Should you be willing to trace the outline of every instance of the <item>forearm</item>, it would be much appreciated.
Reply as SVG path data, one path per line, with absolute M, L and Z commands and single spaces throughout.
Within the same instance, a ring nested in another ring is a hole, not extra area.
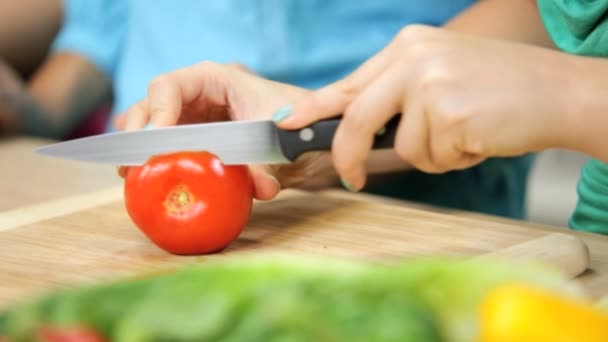
M 54 37 L 60 28 L 62 17 L 61 0 L 2 0 L 0 4 L 0 22 L 2 26 L 0 33 L 0 58 L 5 60 L 23 76 L 31 74 L 42 62 Z
M 477 3 L 445 24 L 444 27 L 448 29 L 487 37 L 524 43 L 546 47 L 553 48 L 554 46 L 544 27 L 536 4 L 536 0 L 484 0 Z
M 570 73 L 572 79 L 564 93 L 571 98 L 571 106 L 564 109 L 563 115 L 559 117 L 560 123 L 560 145 L 556 147 L 579 151 L 604 162 L 608 164 L 608 60 L 584 57 L 572 56 L 574 60 L 574 66 Z M 563 96 L 563 94 L 556 94 L 556 96 Z
M 21 123 L 21 130 L 25 132 L 57 139 L 61 138 L 71 131 L 84 117 L 110 98 L 111 84 L 105 75 L 89 61 L 83 57 L 75 54 L 63 53 L 51 57 L 34 76 L 28 86 L 27 96 L 20 99 L 18 106 Z

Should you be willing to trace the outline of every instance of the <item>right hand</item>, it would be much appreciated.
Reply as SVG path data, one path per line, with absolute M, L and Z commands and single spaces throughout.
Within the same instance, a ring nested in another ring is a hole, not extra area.
M 155 127 L 219 121 L 269 119 L 275 111 L 286 104 L 296 102 L 302 99 L 308 94 L 307 90 L 271 81 L 257 76 L 243 68 L 207 62 L 203 62 L 158 77 L 150 83 L 147 97 L 116 118 L 115 125 L 121 130 L 135 130 L 143 128 L 150 124 Z M 283 187 L 318 188 L 337 183 L 337 178 L 328 153 L 311 153 L 301 157 L 294 163 L 277 166 L 264 166 L 260 165 L 250 166 L 255 185 L 255 198 L 262 200 L 273 199 Z M 124 177 L 126 168 L 121 168 L 118 173 Z
M 19 123 L 17 111 L 15 107 L 16 100 L 26 91 L 23 82 L 17 74 L 7 63 L 0 59 L 0 136 L 3 135 L 16 133 L 19 129 Z
M 586 80 L 603 79 L 592 74 L 582 75 L 581 59 L 555 51 L 424 26 L 413 25 L 405 28 L 388 46 L 347 77 L 312 93 L 307 100 L 295 106 L 291 115 L 279 123 L 279 127 L 285 129 L 299 129 L 319 120 L 343 115 L 332 144 L 332 154 L 335 167 L 348 188 L 356 190 L 364 186 L 367 174 L 365 166 L 376 133 L 397 113 L 402 113 L 393 149 L 400 158 L 420 170 L 430 173 L 442 173 L 471 167 L 491 157 L 511 157 L 555 147 L 562 148 L 572 146 L 572 140 L 573 116 L 585 105 L 579 98 L 591 98 L 589 88 L 604 89 Z

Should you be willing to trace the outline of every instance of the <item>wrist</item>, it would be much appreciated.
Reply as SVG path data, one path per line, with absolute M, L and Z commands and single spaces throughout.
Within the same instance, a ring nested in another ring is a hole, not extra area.
M 568 110 L 564 111 L 562 119 L 562 139 L 560 147 L 581 152 L 594 157 L 605 160 L 608 156 L 608 146 L 600 141 L 606 139 L 606 129 L 608 125 L 608 97 L 606 93 L 608 89 L 608 64 L 605 60 L 583 57 L 572 57 L 574 61 L 570 79 L 568 91 L 564 93 L 565 100 L 569 102 Z

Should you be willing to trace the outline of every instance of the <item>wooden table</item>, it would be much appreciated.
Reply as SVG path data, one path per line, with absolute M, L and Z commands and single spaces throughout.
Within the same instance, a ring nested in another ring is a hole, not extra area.
M 61 246 L 56 245 L 55 234 L 69 229 L 72 224 L 82 230 L 75 222 L 96 215 L 117 215 L 117 222 L 124 224 L 129 219 L 120 211 L 120 180 L 116 175 L 114 168 L 56 160 L 31 154 L 32 148 L 48 142 L 26 138 L 0 141 L 0 160 L 5 161 L 0 180 L 0 189 L 7 195 L 0 197 L 0 234 L 0 242 L 5 253 L 0 256 L 0 272 L 12 272 L 12 277 L 31 277 L 45 272 L 23 272 L 13 265 L 24 259 L 24 264 L 33 265 L 38 258 L 22 254 L 28 251 L 28 244 L 51 253 L 59 253 L 59 249 L 68 250 L 83 248 L 81 239 L 101 244 L 99 236 L 122 253 L 119 257 L 128 262 L 140 251 L 145 258 L 135 260 L 143 264 L 158 261 L 170 263 L 182 262 L 183 259 L 169 258 L 150 246 L 135 230 L 124 231 L 110 224 L 102 227 L 110 236 L 91 235 L 96 228 L 84 225 L 84 230 L 61 241 Z M 315 195 L 288 194 L 288 196 L 300 196 L 299 205 L 311 204 L 312 212 L 321 210 L 323 205 L 336 206 L 336 211 L 368 209 L 369 214 L 359 214 L 358 219 L 369 219 L 375 209 L 386 210 L 390 222 L 385 234 L 394 236 L 397 241 L 393 244 L 387 243 L 387 251 L 376 251 L 372 241 L 374 232 L 367 227 L 351 227 L 332 223 L 338 234 L 326 235 L 321 231 L 321 239 L 333 239 L 336 255 L 348 254 L 348 245 L 357 246 L 360 256 L 401 255 L 398 244 L 401 237 L 425 239 L 425 227 L 446 227 L 446 237 L 436 236 L 436 242 L 448 246 L 451 238 L 458 237 L 470 227 L 471 231 L 496 231 L 492 236 L 479 236 L 479 241 L 466 242 L 447 253 L 456 255 L 483 252 L 504 242 L 505 246 L 522 244 L 522 236 L 529 236 L 531 240 L 555 232 L 570 234 L 584 240 L 590 251 L 589 270 L 578 278 L 595 298 L 608 295 L 608 237 L 569 231 L 562 229 L 464 212 L 432 208 L 405 202 L 340 191 L 330 191 Z M 291 218 L 282 214 L 290 202 L 258 205 L 258 215 L 254 218 L 253 229 L 245 233 L 234 249 L 247 248 L 263 241 L 270 241 L 275 245 L 290 248 L 294 242 L 283 239 L 287 235 L 293 236 L 297 230 L 277 232 L 268 229 L 269 224 L 280 224 Z M 409 221 L 417 219 L 422 223 L 415 233 L 395 230 L 404 214 Z M 312 246 L 307 236 L 301 234 L 296 237 L 308 248 L 321 249 L 327 247 L 317 244 Z M 329 218 L 322 213 L 312 220 L 318 224 Z M 95 257 L 110 257 L 102 254 L 86 256 L 90 262 L 96 261 Z M 349 204 L 344 208 L 339 208 L 340 198 Z M 369 242 L 360 239 L 371 233 Z M 55 254 L 58 263 L 64 254 Z M 379 205 L 384 202 L 392 204 L 386 208 Z M 403 255 L 416 254 L 412 249 Z M 294 224 L 302 226 L 306 221 Z M 415 242 L 410 241 L 409 249 Z M 113 234 L 123 234 L 122 238 Z M 128 241 L 120 240 L 126 236 Z
M 68 197 L 79 194 L 90 192 L 121 184 L 120 179 L 117 175 L 114 167 L 102 166 L 54 159 L 35 154 L 34 150 L 38 147 L 51 143 L 49 140 L 20 137 L 0 140 L 0 190 L 2 194 L 0 198 L 0 212 L 8 210 Z

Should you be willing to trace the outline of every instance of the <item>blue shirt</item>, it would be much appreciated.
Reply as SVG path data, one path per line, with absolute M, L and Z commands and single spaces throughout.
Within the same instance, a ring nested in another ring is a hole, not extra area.
M 267 78 L 308 88 L 316 88 L 342 78 L 389 43 L 400 29 L 409 24 L 440 25 L 472 4 L 472 0 L 219 0 L 65 0 L 64 26 L 53 45 L 53 51 L 71 51 L 86 56 L 112 79 L 114 88 L 114 113 L 122 112 L 145 96 L 148 83 L 157 75 L 206 60 L 223 63 L 238 62 Z M 522 218 L 526 179 L 531 158 L 510 159 L 494 159 L 472 169 L 437 176 L 414 173 L 400 174 L 395 181 L 388 181 L 370 188 L 373 192 L 450 207 Z
M 120 113 L 145 96 L 148 83 L 157 75 L 206 60 L 223 63 L 240 62 L 264 77 L 308 88 L 314 88 L 327 84 L 344 76 L 386 45 L 402 27 L 412 23 L 441 24 L 470 5 L 473 0 L 428 0 L 420 1 L 388 0 L 238 0 L 203 1 L 198 0 L 65 0 L 65 24 L 53 45 L 53 51 L 72 51 L 86 56 L 110 76 L 114 84 L 114 113 Z

